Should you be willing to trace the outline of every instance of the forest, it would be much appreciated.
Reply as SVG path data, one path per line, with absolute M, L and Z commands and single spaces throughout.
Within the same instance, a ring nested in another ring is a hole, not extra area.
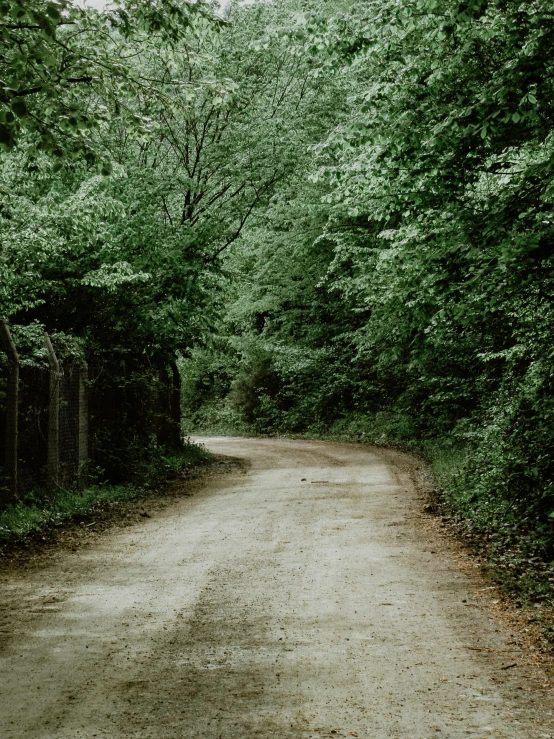
M 61 362 L 87 363 L 94 392 L 91 478 L 118 484 L 159 465 L 172 466 L 180 444 L 169 434 L 154 434 L 155 401 L 164 377 L 181 389 L 182 432 L 342 439 L 410 450 L 429 461 L 437 481 L 440 509 L 488 555 L 524 598 L 550 598 L 554 572 L 554 8 L 549 0 L 263 0 L 219 4 L 201 0 L 117 0 L 100 10 L 63 0 L 2 0 L 0 74 L 0 314 L 8 323 L 23 367 L 41 368 L 47 361 L 42 342 L 46 330 Z M 8 359 L 0 352 L 0 405 L 6 416 Z M 47 494 L 32 490 L 29 500 L 46 506 Z M 24 495 L 9 506 L 26 506 Z

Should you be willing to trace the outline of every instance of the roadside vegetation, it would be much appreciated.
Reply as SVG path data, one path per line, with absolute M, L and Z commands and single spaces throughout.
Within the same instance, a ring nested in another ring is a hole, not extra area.
M 15 503 L 3 508 L 0 512 L 0 550 L 27 541 L 32 535 L 63 524 L 73 522 L 76 518 L 130 501 L 140 499 L 158 489 L 162 490 L 167 482 L 185 477 L 212 462 L 213 456 L 200 445 L 187 442 L 179 452 L 170 455 L 160 454 L 153 456 L 136 471 L 134 477 L 121 484 L 113 484 L 103 479 L 99 471 L 97 481 L 82 488 L 61 489 L 55 496 L 47 495 L 40 491 L 28 494 Z

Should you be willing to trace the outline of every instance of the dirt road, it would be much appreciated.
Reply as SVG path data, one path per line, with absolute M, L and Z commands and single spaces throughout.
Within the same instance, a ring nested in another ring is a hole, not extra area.
M 512 634 L 502 629 L 492 616 L 483 584 L 457 568 L 452 551 L 431 528 L 421 526 L 421 503 L 410 479 L 411 462 L 400 454 L 335 443 L 212 438 L 204 441 L 211 450 L 248 460 L 250 470 L 200 482 L 193 496 L 177 501 L 131 527 L 113 529 L 77 551 L 59 551 L 45 563 L 2 575 L 0 694 L 0 736 L 4 739 L 131 739 L 229 739 L 356 736 L 362 739 L 404 739 L 504 737 L 530 739 L 554 735 L 551 702 L 524 677 L 531 673 Z

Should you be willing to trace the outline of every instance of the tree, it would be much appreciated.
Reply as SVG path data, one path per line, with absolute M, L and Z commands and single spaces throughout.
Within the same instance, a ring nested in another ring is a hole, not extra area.
M 4 0 L 0 5 L 0 28 L 2 53 L 0 57 L 0 145 L 9 150 L 22 138 L 32 142 L 34 150 L 51 153 L 60 158 L 83 155 L 91 162 L 97 153 L 91 135 L 99 124 L 110 122 L 114 116 L 126 118 L 127 126 L 131 121 L 140 127 L 147 126 L 147 120 L 129 109 L 129 98 L 142 94 L 159 95 L 159 80 L 141 76 L 133 60 L 145 50 L 185 44 L 191 28 L 213 27 L 216 22 L 209 4 L 202 1 L 171 0 L 162 7 L 149 0 L 117 1 L 111 9 L 100 13 L 90 8 L 82 8 L 67 0 Z
M 1 309 L 17 326 L 45 326 L 59 337 L 78 337 L 112 386 L 130 388 L 129 373 L 133 372 L 133 394 L 128 407 L 137 406 L 137 397 L 152 384 L 151 373 L 163 370 L 205 337 L 216 318 L 223 283 L 220 271 L 220 258 L 241 233 L 248 219 L 267 203 L 276 187 L 283 184 L 305 156 L 319 115 L 329 110 L 329 101 L 321 92 L 321 82 L 310 58 L 300 59 L 287 31 L 277 27 L 278 10 L 270 8 L 236 9 L 234 18 L 216 33 L 212 25 L 198 21 L 191 25 L 184 40 L 161 34 L 145 40 L 140 25 L 125 36 L 119 27 L 104 39 L 103 54 L 120 58 L 122 45 L 138 51 L 126 62 L 126 79 L 112 96 L 112 77 L 72 86 L 71 93 L 83 106 L 93 86 L 107 109 L 122 113 L 99 121 L 85 145 L 111 165 L 111 174 L 101 175 L 76 148 L 57 157 L 35 148 L 36 126 L 22 117 L 18 144 L 1 158 L 6 188 L 0 225 L 2 270 L 7 278 L 0 288 Z M 136 418 L 120 409 L 121 424 L 105 447 L 136 437 Z
M 514 517 L 535 532 L 524 545 L 551 559 L 553 548 L 552 425 L 554 390 L 552 370 L 553 237 L 553 122 L 552 111 L 554 16 L 549 2 L 519 0 L 460 3 L 454 0 L 377 0 L 349 7 L 325 7 L 312 22 L 303 43 L 319 57 L 319 69 L 336 69 L 348 92 L 339 115 L 312 148 L 312 158 L 298 172 L 294 204 L 297 224 L 305 221 L 313 210 L 314 185 L 318 186 L 320 212 L 310 237 L 299 240 L 286 211 L 270 210 L 263 234 L 249 230 L 231 258 L 240 283 L 230 299 L 229 316 L 242 315 L 243 324 L 225 323 L 220 331 L 230 347 L 245 347 L 227 386 L 251 373 L 250 393 L 261 400 L 253 417 L 258 429 L 348 428 L 367 437 L 465 449 L 468 457 L 451 490 L 452 499 L 477 528 L 512 525 Z M 254 373 L 251 358 L 257 351 L 265 363 L 265 375 Z

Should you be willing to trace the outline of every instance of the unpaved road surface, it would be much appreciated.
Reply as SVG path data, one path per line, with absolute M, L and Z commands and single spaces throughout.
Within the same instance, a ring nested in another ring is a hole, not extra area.
M 422 525 L 421 502 L 410 478 L 414 463 L 401 454 L 342 444 L 303 441 L 212 438 L 204 441 L 212 451 L 246 459 L 250 465 L 246 473 L 237 472 L 199 483 L 192 497 L 180 499 L 130 527 L 110 530 L 76 552 L 60 550 L 47 560 L 2 575 L 0 698 L 0 735 L 3 739 L 168 738 L 229 739 L 357 736 L 361 739 L 403 739 L 507 737 L 525 739 L 554 736 L 550 699 L 528 680 L 530 670 L 513 635 L 494 620 L 482 583 L 458 568 L 451 548 L 432 527 Z

